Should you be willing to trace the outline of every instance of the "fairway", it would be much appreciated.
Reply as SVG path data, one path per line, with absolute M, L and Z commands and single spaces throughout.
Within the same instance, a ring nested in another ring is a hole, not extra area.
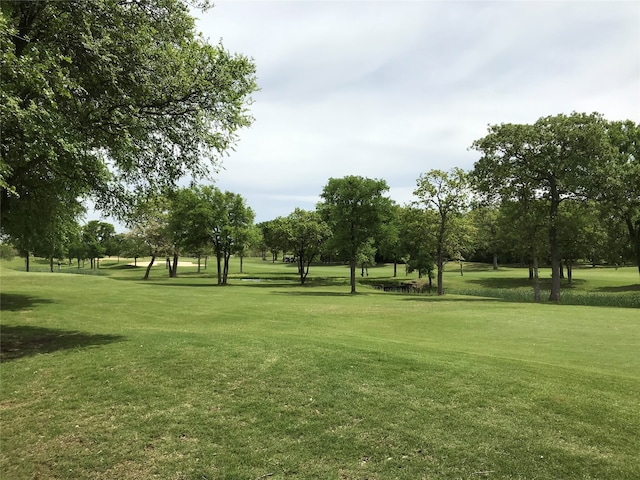
M 245 258 L 242 275 L 236 259 L 228 287 L 217 286 L 213 264 L 197 275 L 195 266 L 180 266 L 179 278 L 169 279 L 163 267 L 155 267 L 148 282 L 141 281 L 145 262 L 134 268 L 126 261 L 104 260 L 101 275 L 22 272 L 3 262 L 1 274 L 2 351 L 0 409 L 2 479 L 487 479 L 640 479 L 640 310 L 630 307 L 536 304 L 484 295 L 498 288 L 530 292 L 520 269 L 491 270 L 470 264 L 462 278 L 453 266 L 446 274 L 447 295 L 384 293 L 373 285 L 402 280 L 393 278 L 391 266 L 370 269 L 355 295 L 349 295 L 348 268 L 341 266 L 311 267 L 309 285 L 299 286 L 294 266 Z M 640 295 L 637 268 L 576 270 L 566 298 L 604 297 L 601 304 L 633 305 Z

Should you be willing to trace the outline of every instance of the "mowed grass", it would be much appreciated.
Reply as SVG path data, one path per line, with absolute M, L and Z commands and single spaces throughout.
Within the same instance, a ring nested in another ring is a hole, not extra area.
M 105 260 L 102 276 L 18 272 L 3 264 L 1 275 L 0 478 L 10 479 L 54 478 L 83 479 L 332 479 L 640 479 L 640 310 L 632 308 L 521 303 L 483 296 L 449 294 L 443 297 L 385 293 L 362 284 L 357 295 L 348 295 L 345 266 L 312 268 L 308 286 L 297 285 L 294 267 L 247 259 L 241 276 L 235 263 L 229 287 L 217 287 L 212 262 L 201 275 L 192 267 L 179 268 L 180 278 L 170 280 L 162 266 L 155 268 L 149 281 L 139 281 L 143 271 Z M 573 273 L 578 292 L 635 298 L 639 295 L 637 269 L 586 269 Z M 469 267 L 462 278 L 453 268 L 446 276 L 450 291 L 496 287 L 528 289 L 525 270 Z M 371 284 L 394 281 L 389 266 L 369 269 Z

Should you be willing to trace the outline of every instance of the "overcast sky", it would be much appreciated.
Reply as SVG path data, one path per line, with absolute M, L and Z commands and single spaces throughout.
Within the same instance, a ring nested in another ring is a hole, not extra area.
M 391 197 L 401 204 L 411 201 L 418 176 L 431 169 L 472 168 L 479 154 L 468 149 L 473 141 L 485 135 L 489 124 L 513 122 L 530 123 L 543 116 L 573 112 L 600 112 L 609 120 L 630 119 L 640 123 L 640 2 L 450 1 L 219 1 L 208 12 L 193 12 L 198 17 L 197 28 L 212 44 L 221 40 L 226 49 L 254 58 L 260 90 L 253 97 L 254 126 L 241 131 L 236 151 L 224 159 L 224 169 L 217 177 L 218 187 L 243 195 L 256 213 L 257 222 L 288 215 L 296 208 L 313 209 L 328 178 L 356 175 L 387 180 Z
M 213 44 L 221 40 L 227 50 L 251 57 L 256 65 L 260 91 L 254 94 L 251 110 L 256 122 L 249 128 L 241 130 L 236 150 L 223 160 L 223 168 L 215 177 L 217 187 L 242 195 L 256 214 L 256 223 L 291 214 L 296 207 L 313 210 L 328 179 L 353 175 L 386 180 L 390 187 L 389 196 L 402 206 L 412 201 L 418 176 L 434 168 L 446 170 L 456 166 L 470 171 L 480 154 L 468 149 L 473 141 L 486 135 L 488 125 L 503 123 L 534 123 L 539 117 L 574 112 L 600 112 L 609 120 L 631 120 L 640 124 L 640 1 L 395 1 L 320 1 L 220 0 L 208 12 L 195 11 L 198 30 Z M 86 220 L 98 217 L 125 230 L 118 222 L 93 210 Z

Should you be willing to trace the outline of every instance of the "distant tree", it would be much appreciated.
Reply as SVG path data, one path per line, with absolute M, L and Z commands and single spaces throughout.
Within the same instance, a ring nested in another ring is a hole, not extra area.
M 277 217 L 277 218 L 264 222 L 260 223 L 259 227 L 261 231 L 265 248 L 272 254 L 272 262 L 277 261 L 279 252 L 286 251 L 288 249 L 289 233 L 287 224 L 284 217 Z
M 534 197 L 533 193 L 522 190 L 518 199 L 502 202 L 497 220 L 498 235 L 502 243 L 508 246 L 515 255 L 525 260 L 530 267 L 529 279 L 533 281 L 534 301 L 538 302 L 541 300 L 539 274 L 540 259 L 548 255 L 548 227 L 544 202 Z
M 297 262 L 300 283 L 304 284 L 308 275 L 310 266 L 314 259 L 318 257 L 321 251 L 323 244 L 330 236 L 331 232 L 327 224 L 321 217 L 319 213 L 314 211 L 308 211 L 297 208 L 285 219 L 288 226 L 289 238 L 287 243 L 292 250 Z
M 10 261 L 14 258 L 17 252 L 16 252 L 14 247 L 10 244 L 2 242 L 0 242 L 0 259 Z
M 340 179 L 330 178 L 321 195 L 322 201 L 317 205 L 317 210 L 330 227 L 333 234 L 332 240 L 334 247 L 339 254 L 349 262 L 351 293 L 356 293 L 356 268 L 358 251 L 368 242 L 370 238 L 378 236 L 384 221 L 389 218 L 391 202 L 389 198 L 384 195 L 388 190 L 388 184 L 383 180 L 371 179 L 358 176 L 348 176 Z
M 401 215 L 402 207 L 392 202 L 390 209 L 390 214 L 388 220 L 383 223 L 379 237 L 377 241 L 378 251 L 384 258 L 393 261 L 394 270 L 392 276 L 397 277 L 397 264 L 401 261 L 403 256 L 402 245 L 402 241 L 400 236 L 401 220 Z
M 142 233 L 140 229 L 134 229 L 126 233 L 123 248 L 124 246 L 124 254 L 128 257 L 134 259 L 134 266 L 137 266 L 137 262 L 138 258 L 150 255 L 150 249 L 148 244 L 145 239 L 141 234 Z
M 80 262 L 84 262 L 88 257 L 88 252 L 86 247 L 83 242 L 82 233 L 82 226 L 76 222 L 72 229 L 70 229 L 68 241 L 66 245 L 66 256 L 69 262 L 69 266 L 71 266 L 75 258 L 77 262 L 77 268 L 80 269 Z
M 361 271 L 361 276 L 368 276 L 368 269 L 374 265 L 375 265 L 375 258 L 377 250 L 374 239 L 370 238 L 364 243 L 360 246 L 357 252 L 356 257 L 356 265 L 360 267 Z
M 206 195 L 201 187 L 195 187 L 181 189 L 175 192 L 171 197 L 167 222 L 167 226 L 172 238 L 172 263 L 170 263 L 169 273 L 170 277 L 177 277 L 178 259 L 181 251 L 194 253 L 198 258 L 198 265 L 200 265 L 200 255 L 210 244 L 210 217 L 212 208 Z
M 498 226 L 497 221 L 499 213 L 499 205 L 475 205 L 469 213 L 469 219 L 474 226 L 476 231 L 475 244 L 476 250 L 487 253 L 490 256 L 493 270 L 498 270 L 498 253 L 500 249 L 500 243 L 498 233 Z
M 468 176 L 461 168 L 454 168 L 447 172 L 436 170 L 432 170 L 420 176 L 417 181 L 417 188 L 413 194 L 418 197 L 420 203 L 427 209 L 436 212 L 438 220 L 435 235 L 435 256 L 437 271 L 437 289 L 438 295 L 444 294 L 443 279 L 444 265 L 451 258 L 458 258 L 463 247 L 460 235 L 460 231 L 455 225 L 459 222 L 459 218 L 470 206 L 471 194 Z
M 426 275 L 429 281 L 429 291 L 431 291 L 435 266 L 436 238 L 434 234 L 437 223 L 437 217 L 435 211 L 409 206 L 404 206 L 400 213 L 400 226 L 399 235 L 401 239 L 401 249 L 405 258 L 407 274 L 417 270 L 419 279 Z
M 227 216 L 226 237 L 224 251 L 224 261 L 223 284 L 227 284 L 230 257 L 235 254 L 243 257 L 253 238 L 254 219 L 255 215 L 252 209 L 247 205 L 245 200 L 241 195 L 228 192 L 225 192 L 226 203 L 228 210 Z
M 108 247 L 115 233 L 115 227 L 110 223 L 93 220 L 87 223 L 82 229 L 82 240 L 87 250 L 91 265 L 91 268 L 99 268 L 99 259 L 105 256 Z
M 244 258 L 250 253 L 252 249 L 256 249 L 260 250 L 262 243 L 262 236 L 260 230 L 257 226 L 252 224 L 248 228 L 246 232 L 246 237 L 238 246 L 236 252 L 240 260 L 240 273 L 243 274 L 243 262 Z
M 152 268 L 157 258 L 168 255 L 172 250 L 173 239 L 169 227 L 169 200 L 164 196 L 152 196 L 144 200 L 139 200 L 134 206 L 127 220 L 127 225 L 130 229 L 129 235 L 135 239 L 136 247 L 136 253 L 141 253 L 143 249 L 142 244 L 146 245 L 146 252 L 143 256 L 149 256 L 150 260 L 146 268 L 143 280 L 148 280 Z

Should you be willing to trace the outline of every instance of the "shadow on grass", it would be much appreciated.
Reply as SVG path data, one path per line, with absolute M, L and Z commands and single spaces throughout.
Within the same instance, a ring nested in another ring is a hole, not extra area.
M 604 287 L 597 288 L 596 291 L 604 293 L 612 293 L 635 292 L 640 292 L 640 284 L 632 284 L 632 285 Z
M 16 294 L 0 293 L 0 311 L 6 310 L 7 311 L 16 311 L 30 308 L 38 304 L 50 304 L 55 302 L 50 299 L 42 298 L 21 294 Z
M 436 295 L 430 295 L 415 294 L 411 295 L 407 295 L 403 300 L 409 301 L 430 302 L 446 301 L 448 300 L 458 302 L 496 302 L 505 301 L 504 299 L 495 297 L 467 297 L 464 295 L 456 295 L 455 299 L 450 296 L 444 295 L 440 296 Z
M 487 278 L 467 280 L 466 283 L 479 286 L 484 288 L 499 289 L 533 288 L 533 280 L 531 280 L 527 277 L 500 277 L 498 278 Z M 570 289 L 584 284 L 586 280 L 573 278 L 571 286 L 564 280 L 562 280 L 562 289 Z M 543 290 L 549 290 L 551 286 L 551 278 L 540 278 L 540 288 Z
M 1 332 L 2 338 L 0 345 L 0 358 L 3 362 L 43 353 L 50 353 L 60 350 L 80 348 L 97 345 L 103 345 L 124 340 L 124 336 L 92 334 L 75 331 L 59 330 L 41 327 L 19 325 L 17 326 L 2 326 Z
M 349 292 L 329 292 L 307 291 L 290 291 L 288 292 L 280 291 L 278 292 L 273 292 L 276 294 L 286 296 L 299 296 L 322 297 L 337 297 L 360 296 L 366 296 L 366 293 L 356 292 L 354 295 Z

